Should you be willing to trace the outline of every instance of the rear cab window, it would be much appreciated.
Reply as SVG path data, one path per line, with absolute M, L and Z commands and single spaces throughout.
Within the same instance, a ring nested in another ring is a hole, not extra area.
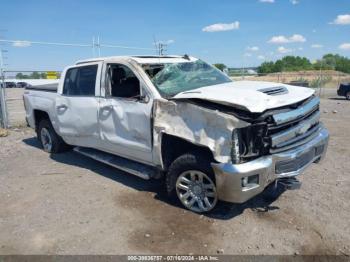
M 91 65 L 72 68 L 67 71 L 64 82 L 63 90 L 62 94 L 69 96 L 95 96 L 95 87 L 98 67 L 97 63 L 96 65 Z

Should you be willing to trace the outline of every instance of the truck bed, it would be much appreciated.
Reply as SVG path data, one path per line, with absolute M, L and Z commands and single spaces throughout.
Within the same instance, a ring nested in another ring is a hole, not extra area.
M 50 84 L 34 85 L 24 88 L 27 90 L 33 90 L 42 91 L 53 92 L 57 92 L 58 87 L 58 83 L 48 83 Z

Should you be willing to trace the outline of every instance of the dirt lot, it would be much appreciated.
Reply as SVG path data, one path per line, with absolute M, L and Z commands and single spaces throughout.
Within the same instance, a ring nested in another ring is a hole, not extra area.
M 72 152 L 50 156 L 41 150 L 32 129 L 19 129 L 11 130 L 10 135 L 0 139 L 0 254 L 148 254 L 152 253 L 173 254 L 215 254 L 222 249 L 225 254 L 350 254 L 350 175 L 350 148 L 348 144 L 350 129 L 350 102 L 340 99 L 322 99 L 322 119 L 332 134 L 326 159 L 320 165 L 313 165 L 301 178 L 303 185 L 300 190 L 286 192 L 277 199 L 271 199 L 266 193 L 242 205 L 222 203 L 214 213 L 204 216 L 191 213 L 167 201 L 161 182 L 145 181 L 112 168 Z

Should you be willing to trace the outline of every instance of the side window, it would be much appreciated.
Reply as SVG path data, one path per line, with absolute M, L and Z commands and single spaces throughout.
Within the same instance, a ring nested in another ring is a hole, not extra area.
M 127 66 L 115 64 L 110 64 L 107 68 L 107 92 L 110 96 L 114 97 L 129 98 L 140 98 L 140 82 L 134 73 Z
M 95 96 L 95 87 L 97 71 L 98 65 L 87 66 L 74 68 L 69 69 L 66 74 L 64 82 L 63 93 L 64 95 L 77 96 Z

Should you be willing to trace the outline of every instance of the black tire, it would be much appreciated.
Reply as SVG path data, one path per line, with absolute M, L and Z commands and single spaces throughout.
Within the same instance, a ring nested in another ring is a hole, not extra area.
M 215 183 L 215 175 L 212 168 L 210 164 L 212 161 L 207 157 L 201 156 L 199 151 L 199 153 L 188 153 L 180 156 L 172 162 L 170 166 L 166 175 L 166 187 L 168 195 L 172 200 L 177 202 L 177 203 L 194 212 L 201 213 L 209 212 L 214 208 L 217 203 L 217 197 Z M 201 172 L 205 174 L 213 183 L 215 188 L 214 189 L 216 196 L 215 202 L 213 207 L 209 210 L 203 211 L 193 210 L 183 204 L 179 198 L 176 187 L 177 180 L 181 174 L 190 170 L 196 170 Z
M 49 119 L 42 119 L 39 123 L 37 130 L 37 137 L 40 143 L 44 150 L 45 151 L 49 153 L 58 153 L 66 151 L 70 149 L 70 146 L 65 143 L 62 139 L 55 131 Z M 44 146 L 44 142 L 45 143 L 42 139 L 42 135 L 41 134 L 43 130 L 43 129 L 48 130 L 47 135 L 50 137 L 51 141 L 51 147 L 49 148 Z
M 348 91 L 345 96 L 347 100 L 350 100 L 350 91 Z

